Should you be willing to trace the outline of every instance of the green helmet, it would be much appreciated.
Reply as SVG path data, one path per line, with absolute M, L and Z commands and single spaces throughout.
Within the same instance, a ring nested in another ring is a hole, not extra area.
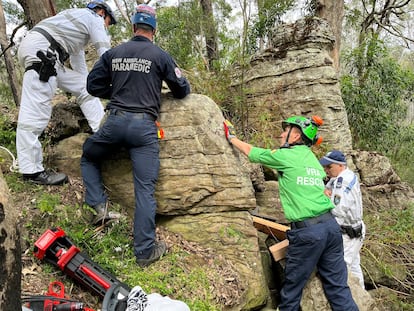
M 304 141 L 307 145 L 312 145 L 317 143 L 319 138 L 318 133 L 318 127 L 323 124 L 323 119 L 318 116 L 312 116 L 311 118 L 307 118 L 302 116 L 293 116 L 288 118 L 282 122 L 282 128 L 285 129 L 289 125 L 295 126 L 300 129 L 302 133 L 302 137 Z

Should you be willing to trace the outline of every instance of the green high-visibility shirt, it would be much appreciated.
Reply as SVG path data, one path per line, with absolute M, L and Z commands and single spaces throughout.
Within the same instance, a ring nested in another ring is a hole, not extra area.
M 324 194 L 324 184 L 323 180 L 327 174 L 310 148 L 304 145 L 297 145 L 289 148 L 282 148 L 274 150 L 253 147 L 249 153 L 248 157 L 251 162 L 263 164 L 278 171 L 279 193 L 282 206 L 286 219 L 292 222 L 300 221 L 305 219 L 314 217 L 325 213 L 334 208 L 334 206 L 329 197 Z

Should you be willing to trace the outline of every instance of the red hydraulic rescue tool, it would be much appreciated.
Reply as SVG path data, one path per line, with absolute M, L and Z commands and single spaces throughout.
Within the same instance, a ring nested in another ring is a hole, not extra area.
M 103 298 L 102 311 L 122 310 L 126 308 L 126 303 L 128 295 L 131 290 L 129 286 L 121 282 L 114 276 L 105 270 L 93 261 L 69 240 L 65 233 L 60 227 L 46 230 L 42 235 L 35 243 L 34 254 L 38 259 L 43 260 L 56 266 L 66 274 L 93 293 Z

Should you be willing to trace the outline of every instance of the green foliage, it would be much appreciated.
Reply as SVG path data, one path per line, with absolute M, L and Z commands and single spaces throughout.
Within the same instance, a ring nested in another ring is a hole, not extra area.
M 229 20 L 232 7 L 225 1 L 213 1 L 214 8 L 213 19 L 206 17 L 199 3 L 191 0 L 179 2 L 177 6 L 164 7 L 157 10 L 157 21 L 158 25 L 157 34 L 155 40 L 158 45 L 170 53 L 177 62 L 180 67 L 197 73 L 203 75 L 205 71 L 212 70 L 215 72 L 225 69 L 232 63 L 238 54 L 240 38 L 240 34 L 229 32 L 227 26 L 233 22 Z M 218 58 L 213 61 L 212 68 L 209 68 L 209 62 L 205 45 L 205 35 L 211 33 L 216 35 L 218 42 Z
M 383 302 L 384 310 L 413 310 L 413 298 L 414 289 L 412 281 L 414 262 L 413 263 L 414 253 L 414 226 L 412 225 L 414 220 L 414 204 L 409 204 L 398 208 L 382 209 L 378 211 L 367 210 L 363 217 L 367 228 L 367 234 L 362 251 L 364 255 L 363 263 L 371 261 L 375 262 L 375 266 L 390 280 L 384 283 L 396 283 L 393 287 L 394 292 L 386 291 L 384 297 L 376 297 L 377 300 Z M 374 284 L 374 286 L 382 286 L 379 284 Z
M 295 0 L 282 0 L 278 1 L 270 0 L 259 1 L 260 5 L 256 17 L 252 20 L 252 24 L 249 28 L 248 40 L 247 45 L 247 49 L 248 53 L 252 53 L 256 52 L 259 48 L 258 39 L 263 39 L 268 40 L 269 33 L 273 28 L 276 24 L 281 22 L 281 18 L 288 10 L 293 8 L 295 4 Z
M 2 106 L 9 107 L 13 107 L 15 104 L 11 88 L 9 83 L 8 82 L 8 77 L 4 77 L 4 80 L 2 81 L 7 81 L 7 83 L 4 83 L 0 82 L 0 97 L 2 101 Z M 7 72 L 5 68 L 0 68 L 0 70 L 4 73 L 6 73 Z
M 19 24 L 21 20 L 24 20 L 24 14 L 19 5 L 14 1 L 2 1 L 3 10 L 5 15 L 6 23 L 15 24 L 15 25 Z
M 414 205 L 409 205 L 400 209 L 390 209 L 381 212 L 381 218 L 376 214 L 368 213 L 364 217 L 365 221 L 369 224 L 369 231 L 374 232 L 381 233 L 382 238 L 379 240 L 383 243 L 396 246 L 413 243 L 414 239 Z
M 414 82 L 414 73 L 401 67 L 395 60 L 390 57 L 383 43 L 375 38 L 371 38 L 365 45 L 351 51 L 344 59 L 349 72 L 341 77 L 341 85 L 342 95 L 348 115 L 348 119 L 355 147 L 359 149 L 378 151 L 389 157 L 393 163 L 405 167 L 411 164 L 410 154 L 414 147 L 414 130 L 407 120 L 407 106 L 413 100 Z M 410 170 L 411 178 L 414 182 L 414 172 Z
M 47 193 L 42 193 L 36 205 L 39 210 L 44 213 L 51 213 L 54 209 L 56 205 L 60 204 L 60 199 L 58 195 L 49 194 Z
M 86 7 L 86 6 L 89 1 L 75 0 L 55 0 L 56 7 L 58 12 L 70 8 L 82 8 Z
M 218 310 L 208 301 L 212 301 L 208 288 L 208 280 L 205 269 L 201 268 L 197 268 L 190 270 L 183 264 L 189 255 L 186 253 L 177 249 L 170 250 L 168 254 L 163 257 L 162 262 L 158 262 L 145 269 L 141 269 L 136 265 L 131 236 L 131 227 L 127 219 L 123 218 L 118 222 L 107 228 L 107 231 L 100 233 L 82 226 L 74 227 L 67 223 L 65 225 L 65 231 L 78 246 L 92 256 L 93 260 L 100 264 L 103 268 L 117 276 L 132 287 L 139 284 L 147 293 L 157 292 L 162 295 L 167 295 L 174 298 L 186 301 L 192 310 Z M 192 293 L 198 293 L 194 297 Z
M 259 123 L 258 127 L 263 130 L 259 131 L 261 132 L 255 131 L 249 135 L 251 136 L 250 142 L 254 145 L 259 146 L 270 149 L 275 148 L 275 146 L 279 146 L 279 142 L 274 140 L 272 137 L 274 130 L 272 121 L 274 117 L 272 116 L 270 112 L 266 112 L 259 116 Z
M 8 186 L 8 187 L 12 193 L 15 192 L 17 193 L 27 191 L 27 189 L 31 186 L 27 183 L 24 183 L 20 177 L 19 174 L 5 174 L 4 177 Z
M 155 39 L 156 43 L 171 54 L 175 59 L 180 67 L 187 68 L 191 68 L 196 67 L 200 68 L 203 63 L 201 42 L 197 41 L 198 36 L 200 33 L 200 23 L 196 22 L 202 20 L 203 16 L 201 8 L 191 1 L 186 1 L 178 3 L 180 4 L 176 7 L 166 7 L 157 11 L 158 33 Z
M 8 117 L 3 115 L 0 115 L 0 146 L 2 146 L 8 149 L 14 154 L 15 154 L 16 149 L 15 145 L 15 141 L 16 135 L 14 126 Z

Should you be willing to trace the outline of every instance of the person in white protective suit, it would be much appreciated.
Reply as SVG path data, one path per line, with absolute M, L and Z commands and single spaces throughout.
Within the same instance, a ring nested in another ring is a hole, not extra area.
M 350 272 L 357 277 L 362 288 L 365 288 L 363 274 L 360 263 L 360 252 L 365 236 L 366 227 L 362 219 L 363 215 L 362 197 L 360 188 L 360 184 L 357 175 L 347 167 L 346 156 L 340 151 L 336 150 L 332 150 L 320 159 L 320 162 L 330 179 L 325 187 L 325 194 L 330 197 L 335 206 L 332 212 L 341 228 L 343 237 L 344 253 L 344 259 Z
M 50 119 L 52 110 L 51 101 L 58 88 L 75 96 L 77 101 L 93 132 L 97 131 L 104 114 L 104 108 L 99 99 L 90 95 L 86 89 L 86 80 L 88 73 L 84 49 L 91 42 L 100 56 L 110 48 L 110 38 L 107 32 L 107 26 L 117 23 L 114 14 L 110 7 L 102 0 L 93 0 L 87 4 L 86 8 L 67 9 L 54 16 L 42 20 L 31 29 L 23 39 L 18 50 L 18 57 L 20 64 L 26 69 L 23 78 L 22 93 L 16 135 L 16 143 L 19 172 L 23 175 L 23 179 L 39 184 L 50 185 L 59 185 L 65 183 L 68 179 L 66 174 L 44 169 L 42 149 L 39 137 L 46 127 Z M 65 67 L 64 62 L 69 58 L 72 69 Z

